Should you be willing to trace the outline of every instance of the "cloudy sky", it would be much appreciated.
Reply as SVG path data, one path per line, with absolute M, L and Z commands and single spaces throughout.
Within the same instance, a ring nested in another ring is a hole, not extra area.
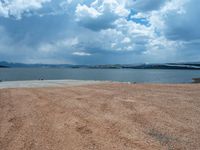
M 200 0 L 0 0 L 0 61 L 4 61 L 30 63 L 59 63 L 82 64 L 111 64 L 120 63 L 124 64 L 137 63 L 173 62 L 196 61 L 200 61 Z

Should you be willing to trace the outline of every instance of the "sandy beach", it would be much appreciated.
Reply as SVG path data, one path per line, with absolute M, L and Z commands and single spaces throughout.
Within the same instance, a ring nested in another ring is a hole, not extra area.
M 41 84 L 44 81 L 37 81 L 38 84 L 27 84 L 19 82 L 0 83 L 0 149 L 3 150 L 162 150 L 182 150 L 186 149 L 191 150 L 200 149 L 200 84 L 135 84 L 102 82 L 86 82 L 82 83 L 74 81 L 73 84 L 64 84 L 55 82 L 45 86 Z

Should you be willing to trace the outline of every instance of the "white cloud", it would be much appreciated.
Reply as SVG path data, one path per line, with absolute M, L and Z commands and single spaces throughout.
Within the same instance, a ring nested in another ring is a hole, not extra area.
M 91 56 L 91 54 L 90 53 L 82 52 L 74 52 L 71 54 L 78 56 Z
M 123 41 L 121 42 L 126 44 L 131 42 L 130 38 L 126 37 L 122 40 Z
M 76 8 L 76 20 L 83 26 L 90 29 L 95 30 L 99 30 L 109 28 L 111 28 L 113 22 L 117 19 L 121 17 L 126 17 L 129 15 L 130 11 L 124 7 L 121 3 L 116 0 L 97 0 L 93 2 L 88 6 L 78 4 Z
M 134 8 L 136 10 L 140 12 L 145 12 L 159 9 L 162 5 L 163 6 L 166 1 L 169 1 L 167 0 L 126 0 L 126 7 L 130 8 Z
M 82 5 L 78 4 L 78 6 L 76 8 L 76 13 L 77 21 L 79 21 L 83 19 L 87 19 L 88 17 L 91 18 L 97 18 L 102 14 L 95 9 L 91 7 L 85 6 L 87 5 Z
M 25 12 L 29 12 L 33 10 L 36 10 L 42 8 L 43 3 L 49 2 L 52 0 L 6 0 L 4 1 L 0 1 L 0 16 L 6 17 L 13 16 L 17 18 L 18 19 L 20 19 L 23 13 Z

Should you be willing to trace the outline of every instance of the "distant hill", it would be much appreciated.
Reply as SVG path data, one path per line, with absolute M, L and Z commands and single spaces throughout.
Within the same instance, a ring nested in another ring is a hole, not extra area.
M 6 66 L 0 65 L 0 68 L 8 68 L 8 66 Z
M 187 69 L 196 70 L 200 70 L 200 63 L 167 63 L 163 64 L 137 64 L 133 65 L 135 64 L 123 65 L 119 64 L 113 65 L 102 65 L 90 66 L 90 68 L 98 68 L 107 69 L 105 68 L 110 69 L 110 68 L 115 69 Z
M 3 61 L 4 62 L 0 62 L 0 66 L 6 66 L 12 68 L 56 68 L 67 67 L 71 67 L 69 68 L 73 67 L 73 65 L 63 64 L 57 64 L 59 65 L 55 64 L 31 64 L 17 63 L 11 63 Z
M 192 63 L 173 63 L 155 64 L 114 64 L 96 65 L 80 65 L 62 64 L 32 64 L 14 63 L 4 62 L 6 61 L 2 62 L 0 62 L 0 67 L 20 68 L 81 68 L 98 69 L 185 69 L 196 70 L 200 70 L 200 62 Z
M 0 68 L 9 68 L 6 66 L 1 66 L 0 64 Z

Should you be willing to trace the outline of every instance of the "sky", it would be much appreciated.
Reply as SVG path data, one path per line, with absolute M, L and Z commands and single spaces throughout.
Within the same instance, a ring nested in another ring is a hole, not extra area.
M 184 62 L 195 62 L 200 61 L 200 0 L 0 0 L 0 61 L 19 62 L 24 63 L 71 64 L 123 64 L 146 63 Z

